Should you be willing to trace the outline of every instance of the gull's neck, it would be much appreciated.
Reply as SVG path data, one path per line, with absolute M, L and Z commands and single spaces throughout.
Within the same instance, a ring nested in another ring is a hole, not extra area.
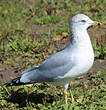
M 86 29 L 80 29 L 76 28 L 75 30 L 75 28 L 73 29 L 72 27 L 71 32 L 71 44 L 74 45 L 79 45 L 86 46 L 91 45 L 91 43 L 88 33 Z

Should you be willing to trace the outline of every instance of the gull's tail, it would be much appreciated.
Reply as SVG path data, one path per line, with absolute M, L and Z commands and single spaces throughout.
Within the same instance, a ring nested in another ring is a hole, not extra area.
M 12 86 L 24 85 L 24 83 L 21 83 L 20 80 L 21 77 L 18 77 L 12 80 L 8 83 L 5 83 L 3 86 L 7 87 Z
M 18 77 L 12 80 L 8 83 L 3 84 L 3 86 L 7 87 L 12 86 L 16 86 L 23 85 L 37 83 L 35 82 L 27 82 L 29 83 L 20 82 L 20 78 L 22 77 Z
M 37 67 L 33 67 L 29 69 L 24 71 L 25 72 L 22 72 L 20 76 L 12 80 L 8 83 L 4 83 L 6 84 L 2 85 L 6 87 L 13 86 L 25 85 L 30 84 L 37 83 L 37 81 L 33 81 L 29 78 L 35 77 L 34 74 L 33 70 L 36 70 Z M 31 75 L 32 75 L 32 76 L 31 77 Z

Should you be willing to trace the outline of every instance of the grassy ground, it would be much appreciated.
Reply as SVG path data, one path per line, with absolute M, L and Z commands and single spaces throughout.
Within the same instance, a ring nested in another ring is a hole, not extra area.
M 68 101 L 69 105 L 67 107 L 65 104 L 63 92 L 61 87 L 60 87 L 45 83 L 43 84 L 34 84 L 31 88 L 24 86 L 12 87 L 6 88 L 0 86 L 0 110 L 6 110 L 10 109 L 11 110 L 19 109 L 32 110 L 30 109 L 39 110 L 97 110 L 106 110 L 106 94 L 105 96 L 106 90 L 106 35 L 106 31 L 105 24 L 106 26 L 105 5 L 104 0 L 62 0 L 58 2 L 55 0 L 11 0 L 7 1 L 5 0 L 1 0 L 0 3 L 0 85 L 19 75 L 22 71 L 28 68 L 39 64 L 50 55 L 63 48 L 68 44 L 70 40 L 69 31 L 69 26 L 68 22 L 70 18 L 74 15 L 78 13 L 82 13 L 88 15 L 91 19 L 103 22 L 103 26 L 99 28 L 93 28 L 88 30 L 92 41 L 95 53 L 95 63 L 94 67 L 90 70 L 88 74 L 74 80 L 72 85 L 69 89 L 71 89 L 75 99 L 74 103 L 71 102 L 70 93 L 68 93 L 68 97 L 69 97 Z

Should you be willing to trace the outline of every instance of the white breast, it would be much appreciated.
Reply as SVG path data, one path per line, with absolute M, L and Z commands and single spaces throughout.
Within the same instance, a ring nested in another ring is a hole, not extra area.
M 83 52 L 82 52 L 81 51 L 80 49 L 80 55 L 79 53 L 78 55 L 79 52 L 76 52 L 76 55 L 73 56 L 74 63 L 72 68 L 70 70 L 64 77 L 68 77 L 66 76 L 71 77 L 76 77 L 81 75 L 87 73 L 89 69 L 90 69 L 93 64 L 94 60 L 94 54 L 92 49 L 90 50 L 85 49 L 87 50 Z M 82 50 L 83 51 L 83 48 Z

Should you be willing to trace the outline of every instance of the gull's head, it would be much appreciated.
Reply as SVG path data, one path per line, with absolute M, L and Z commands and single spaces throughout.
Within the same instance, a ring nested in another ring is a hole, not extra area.
M 85 30 L 89 27 L 93 25 L 97 24 L 97 21 L 96 23 L 93 21 L 87 16 L 83 14 L 78 14 L 74 16 L 73 16 L 70 22 L 70 28 L 72 29 L 76 29 Z

